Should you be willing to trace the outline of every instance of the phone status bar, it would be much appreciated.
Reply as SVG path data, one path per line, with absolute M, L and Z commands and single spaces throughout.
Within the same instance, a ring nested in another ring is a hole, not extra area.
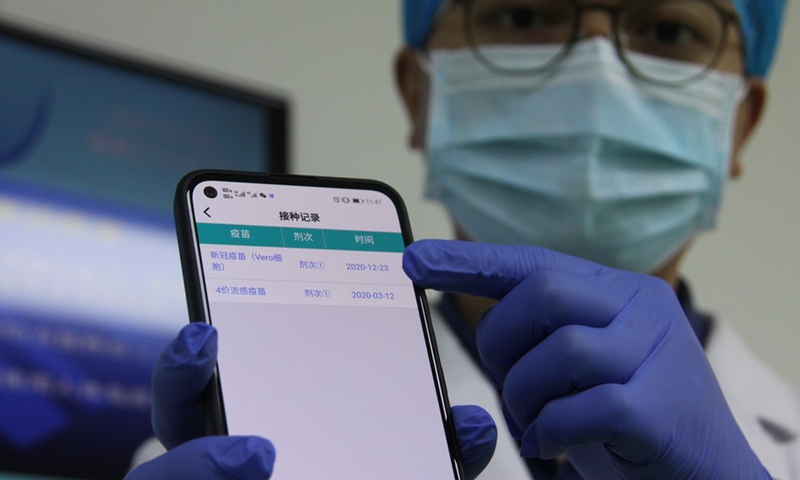
M 334 196 L 332 198 L 334 203 L 350 204 L 359 205 L 381 205 L 383 201 L 379 198 L 351 197 L 343 196 Z
M 222 187 L 219 192 L 219 196 L 223 199 L 238 199 L 242 198 L 257 199 L 273 199 L 277 198 L 275 193 L 267 191 L 245 190 L 239 190 L 234 188 Z M 382 199 L 378 198 L 347 196 L 331 196 L 333 203 L 342 204 L 365 205 L 382 205 Z M 204 192 L 208 198 L 214 198 L 218 196 L 217 190 L 213 187 L 205 187 Z
M 245 190 L 239 190 L 226 187 L 221 188 L 222 194 L 223 199 L 243 198 L 251 198 L 274 199 L 276 194 L 269 192 L 265 192 Z

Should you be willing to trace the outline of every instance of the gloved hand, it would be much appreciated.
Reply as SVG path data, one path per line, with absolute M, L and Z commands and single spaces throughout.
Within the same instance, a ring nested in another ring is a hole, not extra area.
M 127 476 L 125 480 L 175 480 L 190 479 L 194 480 L 267 479 L 271 474 L 276 452 L 268 441 L 257 437 L 203 437 L 205 427 L 200 397 L 213 372 L 217 354 L 217 332 L 213 327 L 200 323 L 193 323 L 184 327 L 176 338 L 162 352 L 156 363 L 153 375 L 153 398 L 152 421 L 155 432 L 162 444 L 169 450 L 166 454 L 138 467 Z M 466 478 L 473 479 L 485 468 L 494 453 L 497 437 L 496 425 L 487 412 L 480 407 L 464 406 L 451 409 L 464 463 Z
M 537 247 L 502 246 L 453 241 L 419 241 L 406 249 L 403 267 L 412 280 L 424 287 L 499 299 L 477 326 L 477 341 L 485 373 L 503 392 L 503 410 L 511 433 L 521 441 L 521 455 L 548 459 L 591 445 L 600 445 L 608 461 L 623 479 L 753 479 L 770 478 L 748 444 L 735 421 L 701 347 L 669 285 L 654 277 L 612 269 Z
M 270 441 L 257 437 L 238 437 L 216 436 L 193 439 L 180 445 L 158 457 L 137 467 L 126 476 L 124 480 L 228 480 L 232 479 L 251 480 L 268 480 L 272 474 L 275 457 L 275 451 Z
M 154 428 L 161 443 L 170 451 L 137 467 L 126 476 L 124 480 L 265 480 L 271 476 L 275 459 L 275 449 L 268 440 L 258 437 L 213 436 L 204 438 L 205 427 L 200 395 L 212 375 L 216 360 L 216 330 L 205 325 L 191 324 L 183 328 L 178 336 L 161 353 L 156 363 L 153 374 L 153 402 L 152 419 Z

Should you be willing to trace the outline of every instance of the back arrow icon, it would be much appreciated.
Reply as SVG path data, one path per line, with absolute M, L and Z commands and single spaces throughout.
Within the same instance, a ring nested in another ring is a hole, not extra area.
M 204 214 L 210 218 L 211 218 L 211 216 L 208 212 L 210 208 L 211 207 L 207 207 L 203 212 Z

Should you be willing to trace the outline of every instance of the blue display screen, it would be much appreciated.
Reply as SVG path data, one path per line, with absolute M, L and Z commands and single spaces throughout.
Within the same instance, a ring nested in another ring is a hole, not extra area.
M 265 156 L 270 116 L 262 105 L 126 69 L 84 59 L 55 50 L 0 37 L 0 106 L 0 174 L 6 179 L 37 184 L 50 188 L 162 211 L 171 211 L 174 187 L 183 174 L 197 168 L 235 168 L 260 171 L 268 166 Z
M 171 211 L 175 188 L 182 175 L 200 167 L 259 171 L 283 169 L 285 158 L 271 158 L 275 141 L 286 131 L 275 123 L 286 112 L 274 102 L 237 94 L 229 87 L 215 89 L 206 82 L 194 84 L 69 51 L 0 30 L 0 297 L 0 479 L 30 475 L 76 479 L 118 479 L 124 476 L 136 448 L 150 436 L 150 376 L 154 359 L 163 346 L 188 319 Z

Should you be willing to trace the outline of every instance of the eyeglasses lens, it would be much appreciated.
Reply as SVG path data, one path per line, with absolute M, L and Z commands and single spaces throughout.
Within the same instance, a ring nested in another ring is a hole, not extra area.
M 592 10 L 607 10 L 620 48 L 620 55 L 635 75 L 658 81 L 682 81 L 673 74 L 667 74 L 671 78 L 659 78 L 665 75 L 651 66 L 653 58 L 672 60 L 685 64 L 679 76 L 688 78 L 700 74 L 714 64 L 723 48 L 726 21 L 717 8 L 705 0 L 635 0 L 624 3 L 621 8 L 609 8 L 590 5 L 581 6 L 581 1 L 561 0 L 473 0 L 468 3 L 466 23 L 467 35 L 477 56 L 492 69 L 512 73 L 538 73 L 548 69 L 566 55 L 573 39 L 578 38 L 582 25 L 581 12 Z M 537 47 L 537 54 L 520 61 L 521 56 L 498 55 L 494 52 L 501 46 L 506 53 L 514 44 L 523 47 Z

